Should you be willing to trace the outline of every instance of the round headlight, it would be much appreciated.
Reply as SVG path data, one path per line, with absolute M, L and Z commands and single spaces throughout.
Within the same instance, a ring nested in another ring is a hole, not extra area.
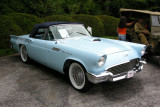
M 106 59 L 106 58 L 107 57 L 103 56 L 99 59 L 98 64 L 98 66 L 102 67 L 105 63 Z
M 144 47 L 141 51 L 141 52 L 142 57 L 145 53 L 145 49 Z

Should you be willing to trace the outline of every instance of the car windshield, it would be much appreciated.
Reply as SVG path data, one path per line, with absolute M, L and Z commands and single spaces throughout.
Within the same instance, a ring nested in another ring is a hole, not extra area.
M 59 24 L 61 25 L 56 25 L 50 26 L 50 28 L 52 32 L 56 39 L 60 39 L 74 37 L 87 36 L 91 36 L 86 29 L 82 24 Z
M 160 26 L 160 16 L 152 16 L 152 26 Z

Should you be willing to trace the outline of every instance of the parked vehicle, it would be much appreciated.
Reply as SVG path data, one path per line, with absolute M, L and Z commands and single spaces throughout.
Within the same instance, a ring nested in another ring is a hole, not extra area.
M 102 82 L 107 81 L 111 81 L 113 82 L 127 78 L 131 78 L 132 77 L 143 69 L 143 63 L 146 63 L 140 57 L 144 55 L 146 47 L 145 45 L 127 42 L 115 40 L 93 37 L 87 31 L 82 23 L 62 22 L 48 22 L 46 23 L 42 23 L 35 26 L 30 34 L 19 36 L 11 36 L 12 47 L 20 53 L 21 58 L 24 63 L 27 63 L 31 59 L 32 59 L 63 74 L 67 74 L 70 80 L 70 81 L 74 88 L 80 91 L 85 91 L 90 88 L 92 83 L 96 84 Z
M 147 48 L 146 52 L 149 54 L 157 56 L 160 56 L 160 12 L 154 12 L 146 10 L 142 10 L 128 9 L 121 8 L 120 11 L 121 16 L 125 16 L 127 18 L 128 22 L 130 22 L 137 19 L 138 17 L 142 17 L 145 23 L 143 24 L 146 25 L 146 29 L 148 29 L 149 30 L 151 34 L 148 37 L 147 35 L 147 39 L 151 47 Z M 141 43 L 140 40 L 140 39 L 136 33 L 135 32 L 133 28 L 134 24 L 132 27 L 128 28 L 127 33 L 127 38 L 130 42 Z

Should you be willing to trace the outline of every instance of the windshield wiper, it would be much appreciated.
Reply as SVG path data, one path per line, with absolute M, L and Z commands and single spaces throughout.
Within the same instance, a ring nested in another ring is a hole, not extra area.
M 87 35 L 86 34 L 79 32 L 75 32 L 83 35 Z

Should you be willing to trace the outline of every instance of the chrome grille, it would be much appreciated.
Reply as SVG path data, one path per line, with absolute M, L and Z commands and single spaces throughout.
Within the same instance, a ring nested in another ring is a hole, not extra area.
M 137 59 L 134 59 L 130 61 L 131 65 L 131 68 L 134 68 L 138 62 L 139 61 L 138 57 Z
M 130 71 L 130 70 L 134 70 L 132 69 L 134 68 L 136 64 L 138 59 L 134 59 L 129 62 L 125 63 L 112 67 L 107 70 L 108 71 L 112 73 L 113 73 L 113 75 L 119 74 Z

